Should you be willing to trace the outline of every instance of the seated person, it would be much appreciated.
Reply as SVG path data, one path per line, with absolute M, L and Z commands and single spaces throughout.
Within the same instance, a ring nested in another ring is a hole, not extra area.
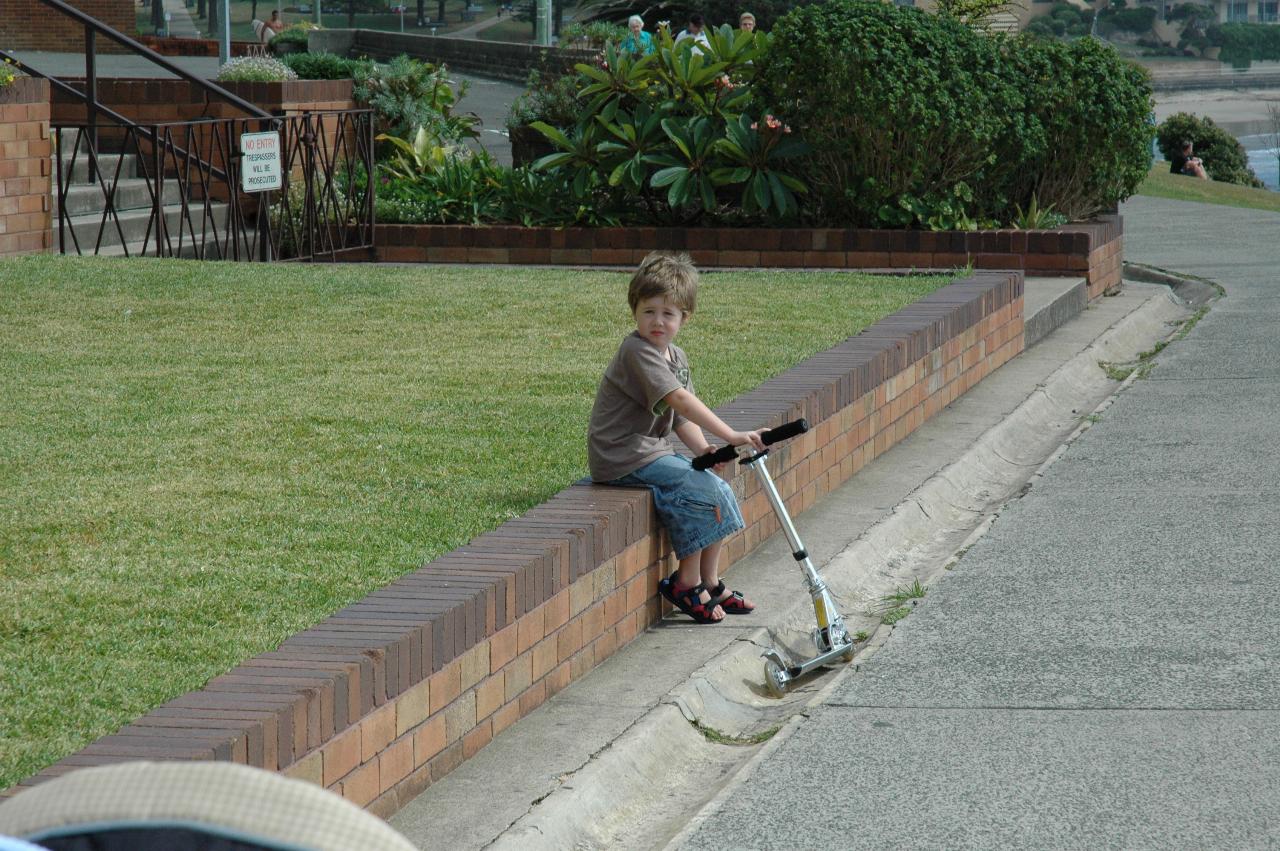
M 285 25 L 281 18 L 278 10 L 273 10 L 270 19 L 266 21 L 264 27 L 271 31 L 266 37 L 268 40 L 285 29 Z
M 1201 160 L 1193 155 L 1193 143 L 1189 140 L 1181 143 L 1180 152 L 1171 159 L 1171 173 L 1197 177 L 1205 180 L 1209 179 Z
M 652 35 L 643 30 L 644 23 L 642 18 L 638 15 L 632 15 L 628 20 L 629 35 L 620 42 L 620 49 L 629 53 L 641 56 L 654 52 L 654 43 Z

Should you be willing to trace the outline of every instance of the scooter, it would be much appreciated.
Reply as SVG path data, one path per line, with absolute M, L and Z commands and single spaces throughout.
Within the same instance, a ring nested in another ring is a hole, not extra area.
M 854 657 L 854 644 L 828 586 L 818 573 L 802 543 L 767 467 L 768 448 L 758 453 L 748 445 L 740 446 L 726 446 L 693 459 L 692 464 L 695 469 L 704 470 L 719 464 L 737 459 L 740 464 L 753 468 L 786 536 L 794 558 L 802 568 L 813 604 L 817 626 L 811 633 L 818 654 L 810 659 L 789 663 L 777 649 L 771 648 L 763 654 L 765 685 L 773 697 L 782 697 L 796 679 L 818 668 L 837 661 L 849 663 Z M 810 430 L 808 422 L 802 418 L 762 433 L 761 438 L 766 447 L 797 436 Z

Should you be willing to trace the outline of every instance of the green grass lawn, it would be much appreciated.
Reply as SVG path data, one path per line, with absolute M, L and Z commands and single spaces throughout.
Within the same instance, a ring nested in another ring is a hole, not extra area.
M 531 43 L 534 39 L 532 24 L 526 21 L 518 21 L 514 19 L 509 19 L 478 32 L 475 37 L 479 40 L 518 43 Z
M 1280 192 L 1212 181 L 1206 181 L 1191 177 L 1171 174 L 1167 162 L 1157 161 L 1148 176 L 1138 188 L 1137 194 L 1172 199 L 1280 212 Z
M 0 789 L 321 619 L 422 563 L 519 514 L 585 475 L 584 429 L 599 375 L 629 326 L 624 274 L 533 269 L 234 264 L 37 257 L 0 261 L 0 775 Z M 723 402 L 945 284 L 947 279 L 769 272 L 705 274 L 697 312 L 679 338 L 694 364 L 697 388 L 711 404 Z

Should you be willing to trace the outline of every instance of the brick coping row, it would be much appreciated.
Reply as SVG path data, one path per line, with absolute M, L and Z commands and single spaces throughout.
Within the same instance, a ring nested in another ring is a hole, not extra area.
M 673 568 L 674 557 L 655 519 L 648 491 L 579 484 L 387 586 L 208 683 L 205 688 L 180 696 L 3 793 L 8 795 L 83 766 L 139 759 L 225 759 L 265 767 L 324 786 L 385 816 L 484 747 L 494 737 L 627 643 L 664 613 L 656 583 Z M 774 479 L 794 515 L 803 512 L 1023 348 L 1022 274 L 986 271 L 951 284 L 716 409 L 734 427 L 771 427 L 804 415 L 815 427 L 772 452 Z M 730 565 L 779 528 L 756 479 L 732 469 L 725 472 L 741 503 L 747 527 L 725 546 Z
M 1004 230 L 957 232 L 824 228 L 684 228 L 648 227 L 557 228 L 504 225 L 376 225 L 376 259 L 391 262 L 495 263 L 541 265 L 633 265 L 653 249 L 687 251 L 701 267 L 739 267 L 928 270 L 964 268 L 1019 270 L 1030 276 L 1084 275 L 1091 299 L 1119 285 L 1123 222 L 1117 214 L 1093 222 L 1077 223 L 1050 230 Z

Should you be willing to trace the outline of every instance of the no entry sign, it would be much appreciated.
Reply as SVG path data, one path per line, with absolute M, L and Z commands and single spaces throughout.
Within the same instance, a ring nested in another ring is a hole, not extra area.
M 240 138 L 240 146 L 242 155 L 242 186 L 244 192 L 256 192 L 279 189 L 283 186 L 280 159 L 281 147 L 279 134 L 275 132 L 243 133 Z

